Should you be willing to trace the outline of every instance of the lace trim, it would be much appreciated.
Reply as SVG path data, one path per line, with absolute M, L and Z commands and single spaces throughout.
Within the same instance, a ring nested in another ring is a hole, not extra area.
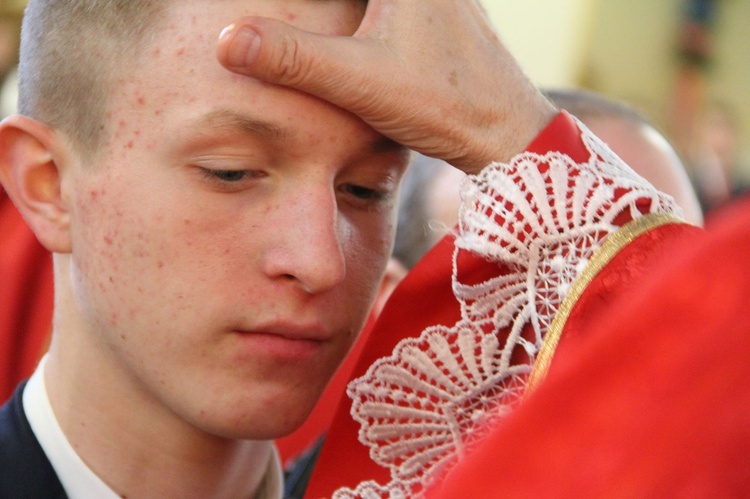
M 491 423 L 507 414 L 522 399 L 535 359 L 553 319 L 574 282 L 607 237 L 619 229 L 614 220 L 624 212 L 634 220 L 647 213 L 681 214 L 673 200 L 650 186 L 579 122 L 583 141 L 591 157 L 586 163 L 576 163 L 567 155 L 555 151 L 542 155 L 526 152 L 517 156 L 508 164 L 494 164 L 464 181 L 458 234 L 453 262 L 453 290 L 461 308 L 461 320 L 451 327 L 435 326 L 426 329 L 418 338 L 404 338 L 391 355 L 375 362 L 364 376 L 349 383 L 347 393 L 353 401 L 351 414 L 360 423 L 359 440 L 369 448 L 372 460 L 390 471 L 391 481 L 386 486 L 367 480 L 354 489 L 344 488 L 334 493 L 334 499 L 355 498 L 371 499 L 417 497 L 491 427 Z M 504 268 L 502 275 L 477 284 L 462 283 L 458 254 L 468 251 Z M 512 356 L 521 348 L 531 362 L 516 362 Z

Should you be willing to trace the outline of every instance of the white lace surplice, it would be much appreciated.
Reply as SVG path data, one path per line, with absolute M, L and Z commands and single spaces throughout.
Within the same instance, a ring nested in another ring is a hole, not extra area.
M 568 156 L 554 151 L 543 155 L 526 152 L 515 157 L 509 164 L 492 164 L 476 176 L 468 177 L 462 187 L 462 206 L 454 256 L 453 291 L 461 307 L 461 320 L 451 327 L 436 326 L 426 329 L 419 337 L 402 339 L 391 355 L 375 362 L 364 376 L 351 382 L 347 392 L 353 402 L 351 414 L 360 424 L 359 440 L 370 449 L 370 457 L 379 465 L 390 470 L 391 483 L 362 482 L 356 489 L 339 489 L 333 498 L 389 498 L 418 497 L 430 483 L 450 466 L 489 428 L 489 422 L 506 415 L 523 396 L 533 363 L 552 320 L 573 283 L 605 238 L 619 229 L 614 219 L 625 212 L 634 220 L 648 213 L 677 214 L 679 210 L 671 198 L 659 192 L 635 173 L 580 123 L 583 142 L 591 155 L 587 163 L 577 163 Z M 465 250 L 511 270 L 482 283 L 461 283 L 457 255 Z M 521 347 L 533 362 L 514 363 L 512 353 Z

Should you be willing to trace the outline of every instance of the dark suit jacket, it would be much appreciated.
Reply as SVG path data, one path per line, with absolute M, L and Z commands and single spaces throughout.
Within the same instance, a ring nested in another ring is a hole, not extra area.
M 23 382 L 16 390 L 12 397 L 0 410 L 0 499 L 68 499 L 56 474 L 34 434 L 23 409 L 22 396 L 26 382 Z M 285 499 L 301 498 L 320 446 L 318 445 L 313 451 L 299 460 L 292 471 L 287 473 Z
M 22 404 L 22 394 L 26 383 L 24 381 L 16 390 L 13 396 L 0 410 L 0 499 L 63 499 L 67 497 L 55 472 L 31 429 Z

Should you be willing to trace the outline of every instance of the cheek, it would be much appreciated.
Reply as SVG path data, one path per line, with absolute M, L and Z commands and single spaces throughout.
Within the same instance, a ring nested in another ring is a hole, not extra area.
M 170 257 L 163 243 L 169 240 L 162 227 L 163 215 L 149 210 L 148 201 L 137 202 L 103 185 L 90 184 L 77 199 L 74 220 L 72 270 L 77 295 L 85 307 L 91 308 L 90 312 L 96 314 L 98 323 L 103 321 L 112 326 L 127 316 L 134 317 L 141 313 L 142 296 L 156 294 L 159 281 L 154 276 Z
M 379 219 L 374 223 L 364 224 L 352 230 L 347 239 L 348 243 L 347 249 L 348 273 L 353 274 L 357 280 L 357 286 L 373 298 L 379 286 L 391 253 L 395 230 L 394 215 L 390 214 Z
M 73 256 L 79 268 L 87 274 L 104 273 L 109 274 L 118 273 L 120 265 L 119 253 L 123 250 L 122 233 L 126 228 L 129 218 L 125 216 L 122 206 L 106 188 L 95 184 L 89 186 L 77 197 L 73 226 Z

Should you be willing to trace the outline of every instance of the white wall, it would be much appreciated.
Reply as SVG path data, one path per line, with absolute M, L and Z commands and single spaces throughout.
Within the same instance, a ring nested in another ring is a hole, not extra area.
M 584 86 L 614 97 L 627 100 L 639 106 L 657 123 L 664 126 L 674 87 L 675 69 L 675 41 L 679 12 L 679 0 L 481 0 L 500 35 L 536 84 L 542 86 Z M 707 91 L 709 98 L 724 102 L 737 113 L 740 124 L 743 176 L 750 182 L 750 25 L 750 0 L 728 0 L 721 3 L 722 13 L 717 23 L 715 36 L 716 60 L 709 73 Z
M 483 0 L 482 2 L 501 37 L 516 56 L 532 80 L 540 86 L 573 86 L 579 82 L 585 59 L 586 47 L 590 41 L 591 25 L 595 16 L 597 0 Z

